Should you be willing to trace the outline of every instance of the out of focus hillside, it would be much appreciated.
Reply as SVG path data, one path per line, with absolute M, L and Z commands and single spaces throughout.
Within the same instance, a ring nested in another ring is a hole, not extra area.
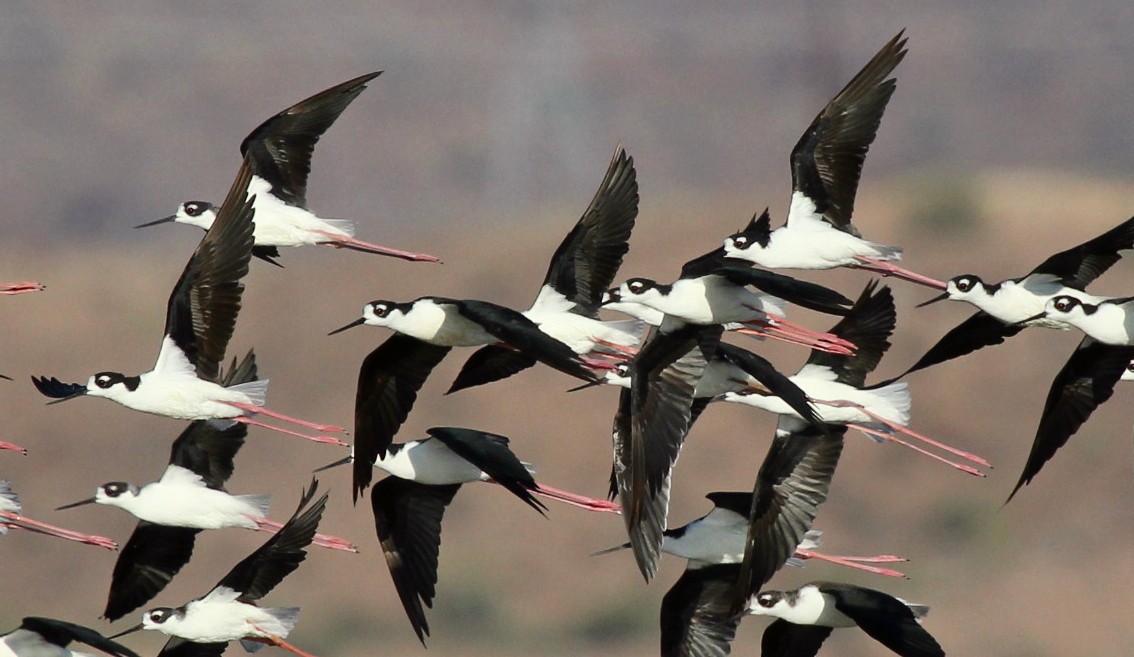
M 897 29 L 908 27 L 911 49 L 863 179 L 855 221 L 876 241 L 906 246 L 906 266 L 939 278 L 972 271 L 991 281 L 1023 273 L 1053 252 L 1086 240 L 1134 214 L 1130 184 L 1131 10 L 1121 3 L 956 5 L 946 10 L 875 1 L 836 11 L 817 3 L 713 11 L 661 8 L 642 2 L 553 9 L 520 2 L 467 3 L 452 11 L 399 4 L 350 3 L 316 9 L 301 3 L 245 2 L 191 12 L 174 3 L 122 4 L 117 12 L 38 4 L 0 7 L 0 126 L 6 142 L 0 280 L 39 279 L 47 292 L 0 301 L 0 355 L 2 438 L 31 448 L 28 458 L 0 452 L 0 477 L 12 480 L 33 517 L 125 540 L 134 523 L 124 512 L 100 507 L 52 512 L 110 480 L 153 481 L 165 466 L 169 443 L 185 425 L 87 398 L 48 408 L 27 380 L 32 373 L 79 381 L 98 370 L 146 371 L 156 355 L 167 295 L 201 233 L 185 226 L 129 230 L 193 197 L 220 199 L 236 170 L 238 141 L 259 122 L 301 98 L 368 70 L 386 69 L 321 142 L 314 159 L 309 201 L 319 213 L 359 220 L 359 237 L 442 255 L 446 265 L 412 264 L 324 248 L 285 252 L 283 271 L 254 263 L 232 351 L 256 348 L 275 409 L 319 421 L 350 423 L 358 364 L 389 332 L 365 327 L 327 338 L 373 298 L 408 299 L 427 293 L 483 298 L 519 307 L 531 301 L 553 249 L 588 202 L 616 143 L 623 142 L 638 164 L 642 211 L 622 275 L 672 277 L 686 258 L 704 252 L 767 204 L 782 218 L 788 196 L 787 153 L 815 112 Z M 1130 389 L 1123 386 L 1009 507 L 1002 506 L 1027 455 L 1048 385 L 1080 338 L 1072 333 L 1032 330 L 1002 345 L 911 377 L 915 429 L 986 456 L 997 466 L 987 480 L 972 479 L 904 449 L 852 435 L 818 523 L 830 553 L 907 555 L 909 581 L 883 580 L 820 564 L 781 572 L 771 584 L 789 589 L 812 579 L 851 580 L 934 606 L 927 625 L 951 655 L 1036 656 L 1134 653 L 1126 627 L 1134 597 L 1125 579 L 1133 572 Z M 554 505 L 545 521 L 499 489 L 470 484 L 446 512 L 430 655 L 656 655 L 658 607 L 684 564 L 667 558 L 655 583 L 645 587 L 629 555 L 586 556 L 625 539 L 620 519 Z M 549 484 L 601 496 L 609 468 L 613 389 L 563 394 L 575 382 L 540 368 L 483 389 L 442 396 L 466 354 L 457 351 L 431 377 L 399 441 L 437 425 L 472 426 L 512 436 L 514 450 Z M 322 657 L 421 654 L 396 597 L 374 535 L 367 502 L 351 507 L 346 469 L 325 473 L 333 499 L 322 529 L 357 541 L 362 555 L 317 550 L 264 603 L 305 608 L 293 641 Z M 115 554 L 15 532 L 0 539 L 0 629 L 14 627 L 23 615 L 50 615 L 114 631 L 99 619 Z M 712 407 L 693 431 L 676 473 L 671 521 L 680 524 L 707 511 L 705 492 L 750 489 L 774 423 L 752 409 Z M 311 469 L 343 456 L 335 449 L 253 430 L 229 487 L 235 493 L 274 492 L 273 518 L 289 514 Z M 915 309 L 931 292 L 895 282 L 900 324 L 876 379 L 899 373 L 971 309 L 949 304 Z M 202 593 L 264 537 L 229 529 L 201 536 L 195 559 L 154 604 L 175 605 Z M 835 633 L 824 654 L 878 655 L 884 650 L 858 633 Z M 869 278 L 859 272 L 808 275 L 853 297 Z M 1131 263 L 1122 262 L 1092 290 L 1130 295 Z M 757 655 L 763 622 L 748 619 L 733 652 Z M 799 349 L 760 345 L 786 371 L 806 358 Z M 159 637 L 135 634 L 126 642 L 144 655 L 159 651 Z M 831 319 L 800 311 L 799 321 L 823 329 Z

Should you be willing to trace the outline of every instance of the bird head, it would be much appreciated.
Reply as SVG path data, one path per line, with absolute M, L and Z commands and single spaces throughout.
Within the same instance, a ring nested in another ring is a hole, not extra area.
M 90 377 L 85 387 L 85 392 L 76 394 L 85 394 L 91 396 L 119 400 L 137 389 L 140 383 L 140 376 L 127 376 L 121 373 L 113 372 L 99 372 Z
M 164 223 L 175 222 L 197 226 L 206 230 L 210 228 L 216 217 L 217 209 L 213 204 L 206 201 L 188 201 L 181 204 L 175 214 L 160 219 L 135 226 L 135 228 L 147 227 Z

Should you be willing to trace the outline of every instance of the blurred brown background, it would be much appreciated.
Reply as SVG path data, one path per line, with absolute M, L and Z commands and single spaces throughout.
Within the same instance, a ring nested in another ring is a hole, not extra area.
M 898 29 L 907 28 L 911 48 L 863 178 L 855 220 L 869 238 L 907 247 L 906 266 L 942 278 L 971 271 L 991 280 L 1022 274 L 1047 256 L 1098 234 L 1131 215 L 1134 7 L 1124 2 L 907 3 L 878 0 L 831 8 L 824 2 L 699 4 L 468 2 L 452 8 L 418 3 L 340 2 L 331 7 L 297 2 L 186 3 L 6 3 L 0 7 L 0 130 L 8 156 L 1 164 L 2 280 L 36 279 L 50 286 L 45 293 L 0 300 L 1 371 L 17 379 L 0 385 L 4 438 L 31 448 L 28 458 L 0 452 L 0 478 L 12 479 L 30 516 L 126 541 L 134 518 L 105 506 L 52 512 L 109 480 L 153 481 L 165 466 L 169 444 L 185 424 L 90 399 L 47 408 L 27 377 L 44 373 L 77 382 L 104 368 L 139 373 L 153 365 L 168 294 L 200 233 L 184 226 L 131 230 L 192 198 L 221 200 L 236 169 L 238 141 L 265 118 L 310 94 L 370 70 L 385 70 L 321 142 L 314 159 L 309 205 L 323 216 L 357 219 L 360 238 L 439 254 L 447 264 L 436 266 L 312 248 L 284 253 L 284 271 L 254 264 L 231 354 L 256 347 L 275 409 L 320 421 L 350 423 L 357 365 L 389 333 L 365 328 L 328 338 L 373 298 L 409 299 L 422 294 L 479 297 L 519 307 L 531 302 L 554 247 L 586 207 L 618 142 L 636 158 L 642 209 L 623 274 L 672 278 L 683 260 L 705 251 L 767 204 L 780 219 L 789 195 L 787 153 L 815 113 Z M 909 582 L 864 576 L 822 563 L 780 573 L 770 586 L 790 588 L 813 579 L 851 580 L 934 606 L 926 625 L 952 655 L 1133 654 L 1128 625 L 1133 596 L 1130 385 L 1119 389 L 1010 507 L 1002 506 L 1026 458 L 1048 385 L 1080 337 L 1034 329 L 998 347 L 913 376 L 914 429 L 983 454 L 997 466 L 986 481 L 962 475 L 902 448 L 852 436 L 818 524 L 830 553 L 907 555 Z M 556 505 L 546 521 L 499 489 L 471 484 L 458 495 L 445 520 L 430 655 L 656 655 L 659 601 L 685 564 L 668 558 L 654 584 L 645 587 L 628 554 L 589 558 L 589 552 L 624 540 L 620 519 Z M 614 390 L 562 394 L 574 381 L 542 368 L 489 387 L 441 397 L 467 353 L 456 352 L 433 374 L 399 441 L 437 425 L 471 426 L 512 436 L 514 450 L 549 484 L 601 496 L 608 473 Z M 375 539 L 367 503 L 350 506 L 348 469 L 322 477 L 333 497 L 323 530 L 356 540 L 361 555 L 316 550 L 264 603 L 305 608 L 293 642 L 323 657 L 422 653 L 402 612 Z M 0 631 L 27 615 L 49 615 L 116 632 L 99 619 L 115 554 L 23 533 L 0 538 Z M 707 511 L 707 491 L 750 488 L 774 420 L 748 408 L 713 407 L 695 429 L 676 473 L 671 523 L 681 524 Z M 254 429 L 228 488 L 236 493 L 274 492 L 273 518 L 286 519 L 311 469 L 342 456 L 337 450 Z M 971 309 L 947 304 L 914 310 L 931 292 L 897 282 L 899 330 L 877 377 L 899 373 Z M 195 559 L 153 604 L 174 606 L 203 593 L 265 537 L 230 529 L 201 536 Z M 879 655 L 886 650 L 858 632 L 832 636 L 824 654 Z M 1121 262 L 1092 291 L 1130 295 L 1130 264 Z M 868 278 L 859 272 L 810 275 L 853 297 Z M 733 653 L 756 655 L 764 620 L 745 621 Z M 761 346 L 785 371 L 799 367 L 803 350 Z M 138 634 L 127 641 L 142 654 L 156 654 L 163 639 Z M 824 329 L 832 320 L 800 311 L 807 325 Z

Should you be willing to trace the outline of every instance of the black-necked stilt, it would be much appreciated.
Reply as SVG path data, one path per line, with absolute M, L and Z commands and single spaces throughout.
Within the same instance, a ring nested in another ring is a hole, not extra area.
M 986 283 L 974 274 L 957 275 L 948 281 L 944 293 L 920 305 L 927 305 L 946 299 L 968 302 L 977 307 L 978 312 L 948 332 L 910 368 L 899 377 L 970 353 L 987 346 L 997 345 L 1029 326 L 1059 329 L 1067 329 L 1072 322 L 1060 315 L 1044 313 L 1047 302 L 1061 295 L 1068 295 L 1080 300 L 1092 302 L 1103 299 L 1086 294 L 1085 288 L 1120 259 L 1119 251 L 1134 248 L 1134 217 L 1086 242 L 1051 256 L 1024 276 L 995 283 Z
M 1110 398 L 1115 384 L 1129 372 L 1134 354 L 1134 346 L 1103 344 L 1088 336 L 1082 340 L 1051 384 L 1028 458 L 1018 481 L 1010 494 L 1006 503 L 1025 485 L 1029 483 L 1055 454 L 1089 418 L 1096 408 Z
M 172 443 L 168 466 L 160 480 L 140 487 L 124 482 L 111 482 L 99 486 L 94 497 L 60 507 L 64 509 L 91 503 L 97 503 L 122 508 L 139 519 L 114 568 L 104 617 L 112 622 L 143 605 L 159 593 L 191 558 L 197 533 L 203 530 L 237 527 L 274 533 L 283 525 L 265 518 L 271 495 L 230 495 L 223 486 L 234 470 L 234 457 L 245 441 L 247 427 L 238 423 L 222 430 L 207 421 L 194 421 Z M 255 357 L 250 351 L 240 364 L 235 364 L 222 379 L 225 386 L 256 380 Z M 313 543 L 327 548 L 358 552 L 356 547 L 342 539 L 316 533 Z
M 319 244 L 411 260 L 441 262 L 436 256 L 393 249 L 355 239 L 353 222 L 320 218 L 306 209 L 306 190 L 312 152 L 318 140 L 346 108 L 380 72 L 373 72 L 337 85 L 300 102 L 268 119 L 249 134 L 240 145 L 241 155 L 250 161 L 253 177 L 247 193 L 256 196 L 254 207 L 257 213 L 254 255 L 275 264 L 279 247 L 294 247 Z M 137 226 L 143 227 L 170 222 L 179 222 L 197 226 L 207 230 L 218 216 L 218 208 L 207 201 L 189 201 L 181 204 L 174 215 Z
M 685 263 L 678 280 L 671 284 L 662 284 L 647 278 L 632 278 L 607 292 L 605 305 L 628 302 L 641 304 L 662 312 L 673 321 L 702 325 L 738 323 L 745 324 L 750 332 L 806 346 L 850 354 L 854 345 L 787 321 L 785 317 L 786 305 L 790 302 L 815 311 L 839 315 L 845 314 L 851 301 L 839 293 L 825 287 L 772 272 L 754 268 L 747 263 L 724 257 L 723 249 L 717 249 Z M 748 286 L 756 287 L 760 292 L 749 291 Z
M 423 606 L 431 606 L 435 591 L 442 515 L 462 484 L 479 481 L 498 483 L 542 515 L 547 509 L 534 495 L 540 495 L 593 510 L 618 512 L 618 505 L 569 494 L 537 484 L 527 466 L 511 451 L 507 437 L 471 429 L 435 426 L 427 431 L 430 438 L 386 446 L 373 462 L 372 467 L 380 468 L 392 475 L 372 486 L 371 499 L 377 532 L 398 594 L 416 635 L 423 644 L 430 632 Z M 355 461 L 357 470 L 358 459 L 352 456 L 324 467 L 320 470 Z M 355 481 L 356 494 L 365 488 Z
M 115 541 L 101 536 L 84 534 L 65 529 L 37 521 L 22 515 L 22 504 L 17 493 L 12 488 L 10 482 L 0 479 L 0 535 L 7 533 L 8 528 L 18 528 L 46 535 L 97 546 L 113 550 L 118 550 L 118 545 Z
M 91 657 L 85 653 L 68 649 L 67 646 L 77 641 L 115 657 L 139 657 L 135 652 L 124 646 L 107 638 L 93 629 L 72 623 L 55 619 L 40 617 L 25 617 L 18 628 L 0 636 L 0 654 L 9 657 Z
M 46 286 L 40 283 L 32 281 L 20 281 L 22 282 L 0 283 L 0 295 L 15 295 L 45 290 Z
M 884 46 L 848 84 L 818 114 L 793 148 L 791 159 L 793 192 L 786 224 L 772 231 L 767 211 L 752 220 L 745 229 L 724 239 L 726 254 L 769 268 L 828 269 L 841 266 L 869 270 L 885 276 L 893 276 L 938 289 L 944 289 L 943 283 L 899 267 L 892 262 L 901 259 L 902 249 L 866 241 L 851 222 L 858 185 L 867 151 L 874 140 L 884 112 L 895 89 L 895 79 L 887 78 L 906 55 L 906 40 L 901 32 Z
M 687 324 L 674 329 L 663 324 L 662 329 L 653 332 L 631 363 L 631 387 L 622 390 L 612 429 L 614 486 L 622 506 L 622 513 L 636 562 L 645 580 L 650 581 L 655 574 L 666 527 L 672 472 L 689 429 L 695 389 L 719 341 L 722 330 L 719 325 L 702 326 Z
M 1035 321 L 1056 321 L 1072 326 L 1098 342 L 1113 346 L 1134 345 L 1134 297 L 1103 298 L 1097 297 L 1088 301 L 1072 295 L 1059 295 L 1048 300 L 1042 312 L 1024 320 L 1024 323 Z
M 484 301 L 451 299 L 426 295 L 410 302 L 373 301 L 363 306 L 362 317 L 331 332 L 332 335 L 360 325 L 387 327 L 397 333 L 367 356 L 360 371 L 356 400 L 356 431 L 373 428 L 380 432 L 375 439 L 389 441 L 412 408 L 418 390 L 433 369 L 452 347 L 493 345 L 500 344 L 570 375 L 589 381 L 596 378 L 583 359 L 567 345 L 541 331 L 537 325 L 518 311 Z
M 165 332 L 154 369 L 135 377 L 115 372 L 101 372 L 91 376 L 86 384 L 65 384 L 54 378 L 31 377 L 39 392 L 58 402 L 84 395 L 107 398 L 139 411 L 186 420 L 227 420 L 259 426 L 320 442 L 345 445 L 341 440 L 326 436 L 310 436 L 272 426 L 253 418 L 260 414 L 322 431 L 344 431 L 339 427 L 304 422 L 263 408 L 268 382 L 264 380 L 226 387 L 217 383 L 220 367 L 240 309 L 243 286 L 240 279 L 247 273 L 252 243 L 253 216 L 252 201 L 244 195 L 252 173 L 245 160 L 213 226 L 208 230 L 184 269 L 168 301 Z
M 762 642 L 764 654 L 788 657 L 812 657 L 833 629 L 856 626 L 897 654 L 903 657 L 944 657 L 944 651 L 938 643 L 921 625 L 920 621 L 928 612 L 928 607 L 909 603 L 880 591 L 848 584 L 829 582 L 812 582 L 792 591 L 764 591 L 752 597 L 747 614 L 777 618 L 765 631 Z
M 305 560 L 307 547 L 314 537 L 327 501 L 326 493 L 312 504 L 318 483 L 313 479 L 310 488 L 304 492 L 296 512 L 280 531 L 238 564 L 207 594 L 176 608 L 160 607 L 144 612 L 141 623 L 110 638 L 116 638 L 142 629 L 159 631 L 172 637 L 163 652 L 186 642 L 197 644 L 196 649 L 217 648 L 207 653 L 219 655 L 228 641 L 239 640 L 250 653 L 264 644 L 280 647 L 302 657 L 313 657 L 285 641 L 298 618 L 299 608 L 260 608 L 256 603 Z
M 567 345 L 577 354 L 601 353 L 619 357 L 631 352 L 639 342 L 644 326 L 638 321 L 602 321 L 597 316 L 606 290 L 611 284 L 629 247 L 628 243 L 638 211 L 638 188 L 632 158 L 619 146 L 599 188 L 587 209 L 553 254 L 544 282 L 534 304 L 522 314 L 530 319 L 544 332 Z M 535 358 L 501 345 L 489 345 L 475 352 L 468 360 L 448 392 L 488 383 L 510 376 L 535 364 Z
M 930 439 L 908 428 L 911 401 L 907 385 L 903 382 L 892 382 L 882 385 L 865 387 L 865 377 L 875 368 L 890 344 L 889 338 L 896 324 L 896 313 L 891 291 L 886 285 L 876 290 L 876 282 L 867 285 L 849 313 L 830 332 L 858 345 L 855 355 L 847 356 L 812 350 L 806 364 L 790 379 L 803 390 L 814 405 L 820 419 L 825 423 L 850 425 L 875 438 L 894 440 L 972 475 L 985 476 L 970 466 L 953 462 L 899 439 L 895 434 L 901 434 L 918 439 L 984 466 L 989 465 L 984 459 Z M 797 412 L 782 400 L 764 390 L 755 389 L 744 392 L 726 392 L 723 397 L 725 401 L 744 403 L 782 415 L 798 417 Z

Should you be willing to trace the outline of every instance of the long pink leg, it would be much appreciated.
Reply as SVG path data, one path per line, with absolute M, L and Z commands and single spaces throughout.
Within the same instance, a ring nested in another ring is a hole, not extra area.
M 245 639 L 281 648 L 301 657 L 316 657 L 316 656 L 301 649 L 286 641 L 277 635 L 264 631 L 257 627 L 254 627 L 255 630 L 266 635 L 266 637 L 247 637 Z
M 889 262 L 863 256 L 859 256 L 860 265 L 852 265 L 851 267 L 874 272 L 886 277 L 892 276 L 931 288 L 942 290 L 946 290 L 946 284 L 940 281 L 897 266 Z
M 621 514 L 621 505 L 607 500 L 592 498 L 567 492 L 541 484 L 537 484 L 536 488 L 531 491 L 536 494 L 588 510 Z
M 26 456 L 28 452 L 27 449 L 9 442 L 0 441 L 0 450 L 8 450 L 21 452 L 22 454 Z
M 623 345 L 596 338 L 593 341 L 597 344 L 617 352 L 628 357 L 634 357 L 638 352 L 638 347 Z
M 939 442 L 914 431 L 905 426 L 895 423 L 882 417 L 859 404 L 847 401 L 823 401 L 813 400 L 814 402 L 839 407 L 855 407 L 871 418 L 885 425 L 895 431 L 921 441 L 955 455 L 983 466 L 991 468 L 991 464 L 981 457 Z
M 257 406 L 240 402 L 225 402 L 226 404 L 253 414 L 261 414 L 276 419 L 323 432 L 340 433 L 346 433 L 346 430 L 342 427 L 334 425 L 326 425 L 309 422 L 288 416 L 268 409 L 261 406 Z
M 983 478 L 988 476 L 978 470 L 967 465 L 954 462 L 931 452 L 911 443 L 898 438 L 892 434 L 883 432 L 858 424 L 851 423 L 846 425 L 850 428 L 853 428 L 883 440 L 894 442 L 907 447 L 917 452 L 969 474 Z
M 442 263 L 441 259 L 435 256 L 423 253 L 412 252 L 395 249 L 332 233 L 320 230 L 311 231 L 327 237 L 330 241 L 322 243 L 337 248 L 345 248 L 370 253 L 390 256 L 412 261 L 420 261 Z
M 866 565 L 858 561 L 836 556 L 829 555 L 800 548 L 796 548 L 795 557 L 806 559 L 816 559 L 821 560 L 851 568 L 886 576 L 909 579 L 904 573 L 891 569 Z
M 39 291 L 45 290 L 45 286 L 37 282 L 27 281 L 22 282 L 8 283 L 0 283 L 0 295 L 14 295 Z
M 617 365 L 609 361 L 598 358 L 580 357 L 584 365 L 594 370 L 605 371 L 613 371 L 617 369 Z
M 778 325 L 787 330 L 795 332 L 801 335 L 809 335 L 821 341 L 830 343 L 845 347 L 852 350 L 858 348 L 853 343 L 838 336 L 827 332 L 818 332 L 791 321 L 784 316 L 773 314 L 768 314 L 768 322 L 774 326 Z
M 105 537 L 94 535 L 83 534 L 37 521 L 11 512 L 0 512 L 0 518 L 4 518 L 6 525 L 68 540 L 101 547 L 111 550 L 118 550 L 118 544 L 114 541 Z
M 242 423 L 252 426 L 257 426 L 281 433 L 298 437 L 318 443 L 338 445 L 339 446 L 346 446 L 349 444 L 334 437 L 318 435 L 314 436 L 304 434 L 267 424 L 246 416 L 240 416 L 235 418 L 231 418 L 231 421 Z
M 738 328 L 735 332 L 762 338 L 770 338 L 812 349 L 843 355 L 851 355 L 854 351 L 844 346 L 835 344 L 824 339 L 797 335 L 781 327 L 771 324 L 756 322 L 749 322 L 744 324 L 750 328 Z
M 316 533 L 312 542 L 316 545 L 326 548 L 357 553 L 358 549 L 354 544 L 347 540 L 333 536 L 320 533 Z M 266 518 L 253 516 L 251 517 L 258 525 L 258 530 L 274 534 L 283 528 L 283 524 Z

